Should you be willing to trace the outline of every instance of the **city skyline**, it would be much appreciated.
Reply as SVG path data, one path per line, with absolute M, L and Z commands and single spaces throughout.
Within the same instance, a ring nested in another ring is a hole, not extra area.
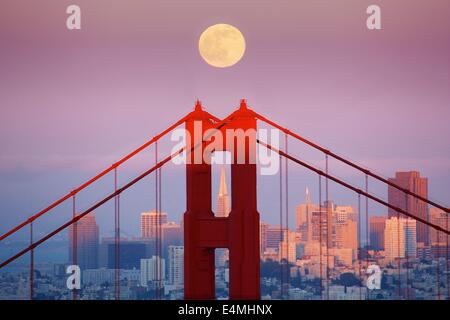
M 446 147 L 450 119 L 449 1 L 430 0 L 426 5 L 405 0 L 392 1 L 346 0 L 333 6 L 325 1 L 301 2 L 255 0 L 212 3 L 205 0 L 192 0 L 175 5 L 170 1 L 157 0 L 132 3 L 79 0 L 76 5 L 43 0 L 37 5 L 31 1 L 4 0 L 0 6 L 0 79 L 2 111 L 0 125 L 0 299 L 72 300 L 213 300 L 450 300 L 449 194 L 450 186 L 450 149 Z
M 1 60 L 3 115 L 0 121 L 0 144 L 3 150 L 0 162 L 0 212 L 13 212 L 14 215 L 3 214 L 0 230 L 4 231 L 17 220 L 28 218 L 31 213 L 53 200 L 56 196 L 87 179 L 151 136 L 160 131 L 174 119 L 192 109 L 195 99 L 200 98 L 211 113 L 223 116 L 245 96 L 253 108 L 307 137 L 313 137 L 324 146 L 340 152 L 384 176 L 392 176 L 396 170 L 417 170 L 430 178 L 429 193 L 444 202 L 448 199 L 450 155 L 440 144 L 450 133 L 445 121 L 449 116 L 449 80 L 445 72 L 450 68 L 447 56 L 450 47 L 446 31 L 450 29 L 447 14 L 450 4 L 444 1 L 430 0 L 426 6 L 411 6 L 404 0 L 382 4 L 387 13 L 383 18 L 388 29 L 376 34 L 364 29 L 366 1 L 348 0 L 339 5 L 341 9 L 312 3 L 291 3 L 281 7 L 270 1 L 258 1 L 257 6 L 266 8 L 273 26 L 269 29 L 262 14 L 252 17 L 254 0 L 243 3 L 231 2 L 242 9 L 235 11 L 232 4 L 215 6 L 203 1 L 196 1 L 204 10 L 191 12 L 187 17 L 165 21 L 159 18 L 171 9 L 164 1 L 157 8 L 145 3 L 130 7 L 116 0 L 108 9 L 93 2 L 82 1 L 90 29 L 68 34 L 59 11 L 65 12 L 64 6 L 46 1 L 40 6 L 20 8 L 12 0 L 2 2 L 0 39 L 3 45 Z M 203 62 L 195 45 L 197 38 L 219 12 L 222 19 L 238 26 L 247 38 L 247 53 L 238 64 L 220 73 Z M 177 182 L 184 178 L 181 169 L 168 167 L 163 180 L 179 198 L 185 197 Z M 131 213 L 152 209 L 152 205 L 143 201 L 136 195 Z M 261 187 L 260 205 L 274 211 L 267 197 L 275 190 Z M 167 210 L 182 215 L 182 206 L 168 201 L 164 192 Z M 307 182 L 300 187 L 313 186 L 314 180 L 305 175 L 298 178 Z M 347 170 L 337 167 L 339 175 L 353 181 Z M 30 195 L 25 203 L 15 197 L 19 194 Z M 96 82 L 98 87 L 86 86 L 85 78 Z M 158 33 L 160 23 L 169 35 Z M 42 95 L 55 89 L 61 94 Z M 46 39 L 36 48 L 35 39 Z M 148 119 L 158 119 L 149 128 Z M 267 34 L 272 35 L 269 51 Z M 262 77 L 263 70 L 272 77 Z M 157 72 L 165 77 L 153 78 Z M 11 43 L 6 39 L 15 38 L 17 42 Z M 304 154 L 315 161 L 315 155 Z M 125 48 L 120 44 L 124 41 L 129 44 Z M 91 116 L 94 111 L 103 117 Z M 34 120 L 42 125 L 31 125 Z M 60 45 L 56 51 L 54 41 Z M 327 30 L 333 28 L 333 36 Z

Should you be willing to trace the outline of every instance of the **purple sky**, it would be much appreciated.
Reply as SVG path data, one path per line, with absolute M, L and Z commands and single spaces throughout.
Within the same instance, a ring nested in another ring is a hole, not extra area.
M 429 179 L 431 197 L 449 205 L 450 176 L 450 89 L 450 2 L 446 0 L 374 0 L 312 1 L 263 0 L 229 1 L 158 1 L 118 0 L 50 1 L 1 0 L 0 6 L 0 232 L 5 230 L 70 190 L 148 139 L 191 110 L 195 99 L 200 98 L 210 113 L 223 117 L 233 110 L 241 98 L 247 98 L 252 108 L 296 132 L 386 176 L 392 176 L 396 170 L 418 170 Z M 238 27 L 246 38 L 247 50 L 242 60 L 231 68 L 217 69 L 205 64 L 198 53 L 197 42 L 202 30 L 215 23 L 228 23 Z M 138 211 L 152 208 L 151 190 L 146 203 L 142 197 L 146 188 L 131 201 L 129 222 L 124 222 L 130 233 L 136 232 Z M 302 176 L 303 171 L 293 171 L 291 206 L 301 201 L 304 187 L 316 181 L 314 176 Z M 65 7 L 76 2 L 82 8 L 82 31 L 68 31 L 65 27 Z M 381 5 L 383 31 L 366 30 L 366 9 L 369 4 Z M 277 208 L 277 196 L 260 204 L 260 213 L 268 215 Z M 185 202 L 167 203 L 167 210 L 178 220 Z M 184 178 L 182 169 L 170 169 L 166 186 Z M 336 199 L 353 204 L 350 196 L 336 195 Z M 348 172 L 337 170 L 340 175 L 349 180 L 356 178 Z M 261 186 L 260 192 L 268 194 L 277 189 Z M 174 188 L 169 192 L 182 197 L 183 190 Z M 385 196 L 386 190 L 379 188 L 378 193 Z

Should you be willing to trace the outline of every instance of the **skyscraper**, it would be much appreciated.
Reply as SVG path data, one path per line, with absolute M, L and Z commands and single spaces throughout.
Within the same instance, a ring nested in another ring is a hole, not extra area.
M 405 255 L 409 258 L 416 258 L 417 256 L 417 221 L 413 219 L 407 218 L 408 219 L 403 219 L 404 230 L 405 236 Z
M 442 210 L 438 208 L 432 207 L 431 207 L 429 211 L 429 216 L 430 222 L 441 227 L 445 229 L 447 229 L 448 217 L 446 213 Z M 443 232 L 439 232 L 434 229 L 435 228 L 430 228 L 430 244 L 435 245 L 446 245 L 447 237 Z
M 219 191 L 217 199 L 217 205 L 216 216 L 219 217 L 228 217 L 230 210 L 230 206 L 229 197 L 228 193 L 227 188 L 226 176 L 224 167 L 222 167 L 221 170 L 220 183 L 219 187 Z
M 357 223 L 352 220 L 348 219 L 347 220 L 339 222 L 335 224 L 334 247 L 338 249 L 352 249 L 353 258 L 355 259 L 357 258 L 358 250 L 357 227 L 358 229 Z
M 184 281 L 184 246 L 169 246 L 168 250 L 169 252 L 169 283 L 174 285 L 179 286 L 183 285 Z
M 217 206 L 215 215 L 218 217 L 228 217 L 230 212 L 230 208 L 229 195 L 228 195 L 226 179 L 225 169 L 222 165 L 221 172 L 219 190 L 217 198 Z M 222 249 L 220 248 L 215 250 L 215 262 L 216 266 L 223 267 L 229 259 L 229 253 L 228 249 Z
M 401 223 L 402 218 L 398 219 L 395 217 L 391 217 L 393 218 L 386 219 L 385 226 L 385 259 L 391 262 L 398 258 L 403 258 L 405 254 L 405 236 L 404 229 Z
M 141 282 L 141 286 L 147 287 L 149 282 L 157 282 L 164 281 L 165 277 L 165 260 L 160 258 L 154 255 L 151 259 L 140 259 Z
M 393 218 L 386 219 L 385 234 L 385 256 L 388 261 L 392 261 L 397 258 L 402 258 L 406 257 L 411 258 L 415 258 L 417 255 L 416 223 L 416 220 L 410 219 L 391 217 Z
M 152 212 L 145 212 L 141 213 L 140 219 L 141 237 L 145 239 L 154 238 L 156 237 L 158 225 L 162 225 L 167 223 L 167 214 L 163 212 L 150 211 Z
M 388 203 L 416 216 L 425 220 L 427 219 L 427 204 L 411 196 L 406 195 L 401 191 L 388 185 Z M 428 198 L 428 181 L 426 177 L 421 177 L 419 172 L 415 171 L 410 171 L 408 172 L 396 172 L 395 177 L 389 179 L 389 181 L 398 185 L 425 198 Z M 417 223 L 417 241 L 428 245 L 428 229 L 426 225 L 422 223 Z M 389 207 L 388 216 L 391 217 L 397 217 L 398 213 Z
M 304 203 L 297 206 L 296 211 L 296 229 L 300 234 L 300 239 L 306 242 L 311 241 L 312 237 L 312 212 L 318 209 L 318 206 L 312 203 L 308 187 L 305 190 L 305 198 Z
M 174 222 L 169 222 L 162 225 L 162 251 L 163 249 L 162 256 L 164 258 L 168 258 L 168 254 L 169 254 L 168 250 L 169 246 L 179 246 L 183 245 L 183 231 L 180 225 Z
M 384 216 L 371 216 L 369 222 L 370 220 L 370 245 L 372 249 L 377 250 L 384 250 L 384 234 L 386 217 Z
M 99 228 L 95 219 L 95 213 L 91 212 L 76 223 L 77 263 L 82 270 L 89 269 L 95 269 L 98 267 L 99 251 Z M 74 255 L 72 250 L 74 242 L 73 233 L 73 225 L 69 230 L 69 260 Z
M 262 256 L 266 250 L 267 248 L 267 240 L 266 236 L 267 234 L 267 230 L 269 226 L 268 224 L 262 221 L 260 221 L 260 256 Z

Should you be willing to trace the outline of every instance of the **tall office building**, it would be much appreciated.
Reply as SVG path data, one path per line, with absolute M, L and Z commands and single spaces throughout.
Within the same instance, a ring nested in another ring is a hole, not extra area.
M 392 217 L 393 218 L 386 219 L 385 230 L 385 256 L 388 261 L 392 261 L 398 258 L 415 258 L 417 255 L 416 221 L 417 220 Z
M 183 231 L 180 225 L 174 222 L 169 222 L 162 225 L 162 257 L 165 259 L 169 258 L 168 257 L 168 250 L 169 246 L 179 246 L 183 245 Z
M 417 221 L 413 219 L 407 218 L 409 219 L 403 219 L 404 230 L 405 236 L 405 256 L 409 258 L 416 258 L 417 256 Z
M 266 236 L 267 234 L 267 230 L 269 226 L 268 224 L 262 221 L 260 221 L 260 256 L 262 256 L 266 250 L 267 248 L 267 240 Z
M 222 165 L 220 179 L 219 190 L 217 198 L 217 206 L 215 215 L 218 217 L 228 217 L 230 212 L 230 205 L 229 196 L 227 186 L 225 168 Z M 227 261 L 229 261 L 229 253 L 228 249 L 219 248 L 215 250 L 215 265 L 218 267 L 222 267 L 226 266 Z
M 356 222 L 357 222 L 357 214 L 355 210 L 352 206 L 336 206 L 334 211 L 335 215 L 335 219 L 337 223 L 345 222 L 349 220 Z
M 141 237 L 145 239 L 154 238 L 156 237 L 158 230 L 158 225 L 162 226 L 163 224 L 167 223 L 167 214 L 163 212 L 150 211 L 152 212 L 145 212 L 141 213 L 140 219 Z
M 444 211 L 438 208 L 432 207 L 429 210 L 429 220 L 432 224 L 437 225 L 447 230 L 450 224 L 448 216 Z M 447 242 L 447 235 L 442 232 L 437 232 L 434 228 L 429 227 L 430 237 L 430 245 L 441 245 L 445 246 Z
M 370 224 L 370 245 L 372 249 L 377 250 L 384 250 L 384 234 L 386 217 L 384 216 L 373 216 L 369 218 Z
M 273 249 L 278 251 L 280 242 L 285 238 L 285 230 L 280 228 L 280 226 L 275 226 L 269 225 L 266 230 L 265 238 L 266 242 L 266 250 L 269 249 Z
M 95 219 L 95 213 L 91 212 L 76 223 L 76 239 L 77 264 L 82 270 L 98 268 L 99 250 L 99 228 Z M 73 225 L 69 230 L 69 259 L 72 259 L 73 253 L 72 249 L 74 244 L 73 229 Z
M 295 233 L 291 231 L 289 231 L 284 233 L 283 238 L 283 242 L 282 240 L 279 244 L 278 253 L 278 260 L 280 261 L 283 259 L 288 261 L 288 263 L 294 264 L 296 261 L 296 252 Z
M 127 269 L 139 268 L 140 263 L 140 259 L 149 258 L 155 254 L 155 239 L 130 238 L 122 237 L 120 239 L 120 268 Z M 99 247 L 99 268 L 115 268 L 115 237 L 105 237 L 101 239 Z
M 352 220 L 348 219 L 347 220 L 336 223 L 334 229 L 334 240 L 333 244 L 334 248 L 341 249 L 351 249 L 354 260 L 357 258 L 358 250 L 358 243 L 357 232 L 358 228 L 357 223 Z
M 296 211 L 296 231 L 300 233 L 300 240 L 307 242 L 312 240 L 312 212 L 318 210 L 318 206 L 312 203 L 310 193 L 308 187 L 305 190 L 305 199 L 303 203 L 297 206 Z
M 140 266 L 141 276 L 140 278 L 141 286 L 146 287 L 148 286 L 149 282 L 157 282 L 164 281 L 165 277 L 165 260 L 160 258 L 156 256 L 151 257 L 153 258 L 147 259 L 140 259 Z
M 406 195 L 401 191 L 388 185 L 388 203 L 403 210 L 427 221 L 427 204 L 411 196 Z M 415 171 L 410 171 L 408 172 L 396 172 L 395 177 L 389 179 L 389 181 L 400 186 L 425 198 L 428 198 L 428 181 L 426 177 L 421 177 L 419 172 Z M 426 225 L 422 223 L 417 223 L 417 241 L 428 245 L 428 229 Z M 388 216 L 391 217 L 397 217 L 398 213 L 389 207 Z
M 184 282 L 184 246 L 169 246 L 168 250 L 169 254 L 169 283 L 178 286 L 182 286 Z
M 228 217 L 228 216 L 230 212 L 230 206 L 229 195 L 227 190 L 227 186 L 225 170 L 223 166 L 221 169 L 220 183 L 219 188 L 219 192 L 217 198 L 217 203 L 216 216 L 219 217 Z
M 385 258 L 389 261 L 393 261 L 398 258 L 403 258 L 405 253 L 405 235 L 403 227 L 401 223 L 401 218 L 397 219 L 396 216 L 385 220 L 385 237 L 384 235 L 385 240 Z

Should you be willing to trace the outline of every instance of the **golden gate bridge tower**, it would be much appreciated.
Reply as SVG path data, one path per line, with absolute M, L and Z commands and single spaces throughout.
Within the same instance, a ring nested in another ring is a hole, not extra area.
M 230 299 L 260 299 L 259 215 L 257 211 L 256 172 L 256 164 L 254 160 L 256 152 L 256 137 L 251 134 L 243 138 L 236 135 L 228 136 L 222 127 L 220 136 L 225 137 L 220 144 L 222 148 L 218 147 L 210 152 L 204 152 L 208 146 L 201 141 L 207 132 L 215 125 L 197 102 L 194 112 L 186 121 L 186 130 L 190 137 L 194 137 L 194 145 L 198 144 L 198 149 L 190 154 L 186 166 L 186 180 L 187 210 L 184 216 L 184 237 L 185 251 L 184 255 L 185 299 L 215 299 L 215 272 L 214 249 L 219 248 L 229 248 L 230 287 L 229 291 Z M 215 217 L 211 209 L 211 171 L 210 156 L 213 151 L 227 151 L 231 153 L 231 190 L 232 196 L 231 211 L 228 217 Z M 227 130 L 232 129 L 233 132 L 256 132 L 256 117 L 248 110 L 245 100 L 241 100 L 240 108 L 231 115 L 233 121 L 227 125 Z M 202 132 L 196 132 L 196 126 L 201 123 Z M 205 156 L 196 157 L 196 151 Z M 230 138 L 234 141 L 225 141 Z
M 133 151 L 51 204 L 0 235 L 0 242 L 28 227 L 31 239 L 28 245 L 0 263 L 0 270 L 26 254 L 30 254 L 29 271 L 30 299 L 33 299 L 35 262 L 34 251 L 42 244 L 71 226 L 77 240 L 76 226 L 79 221 L 95 210 L 114 200 L 115 252 L 115 298 L 120 300 L 120 220 L 120 195 L 153 173 L 156 177 L 156 207 L 161 209 L 161 169 L 184 152 L 186 156 L 186 211 L 184 215 L 184 293 L 186 299 L 215 299 L 215 248 L 229 248 L 230 299 L 260 299 L 260 269 L 259 224 L 260 218 L 257 208 L 257 180 L 256 145 L 261 146 L 276 153 L 285 160 L 285 180 L 286 209 L 288 205 L 287 162 L 303 167 L 318 177 L 319 203 L 322 195 L 322 178 L 325 183 L 325 194 L 328 201 L 328 181 L 355 194 L 358 202 L 358 212 L 361 212 L 361 197 L 366 201 L 365 222 L 369 219 L 368 201 L 394 211 L 398 217 L 408 217 L 433 230 L 439 239 L 443 235 L 446 239 L 445 266 L 441 267 L 438 260 L 436 266 L 436 297 L 440 300 L 442 279 L 439 273 L 445 270 L 447 284 L 447 298 L 450 296 L 449 208 L 399 185 L 293 132 L 249 108 L 245 100 L 241 100 L 240 107 L 224 119 L 220 119 L 203 110 L 198 100 L 192 111 Z M 231 156 L 231 210 L 228 217 L 215 216 L 212 210 L 211 159 L 214 152 L 229 152 Z M 412 213 L 408 208 L 400 207 L 376 196 L 369 187 L 370 180 L 398 190 L 404 197 L 442 210 L 446 221 L 445 226 Z M 117 178 L 124 163 L 154 146 L 155 164 L 130 180 L 121 184 Z M 90 202 L 90 206 L 79 211 L 77 195 L 107 176 L 113 177 L 113 191 L 97 202 Z M 36 239 L 33 224 L 42 217 L 51 214 L 56 208 L 63 209 L 63 204 L 71 208 L 72 217 L 55 229 Z M 180 126 L 185 126 L 185 133 L 192 141 L 163 158 L 158 158 L 158 141 Z M 288 136 L 318 151 L 324 156 L 325 169 L 310 164 L 288 152 L 287 143 Z M 363 188 L 340 179 L 329 172 L 328 159 L 333 159 L 363 175 L 365 184 Z M 256 138 L 257 120 L 278 130 L 285 135 L 284 150 Z M 320 298 L 323 291 L 322 282 L 326 283 L 327 298 L 329 298 L 329 284 L 331 280 L 328 259 L 324 263 L 320 259 Z M 361 238 L 358 234 L 358 252 L 365 250 L 365 269 L 369 267 L 368 248 L 363 249 Z M 402 287 L 401 281 L 397 282 L 399 292 L 410 287 L 411 282 L 407 271 L 406 284 Z M 157 253 L 161 254 L 161 224 L 156 238 L 158 248 Z M 359 259 L 359 277 L 362 278 L 363 260 Z M 280 166 L 280 204 L 282 203 L 281 172 Z M 320 241 L 320 248 L 329 242 L 328 238 Z M 399 279 L 403 267 L 399 262 L 398 267 Z M 77 249 L 77 241 L 72 241 L 74 253 Z M 72 258 L 72 264 L 77 265 L 76 254 Z M 288 210 L 286 210 L 286 228 L 289 224 L 287 220 Z M 280 227 L 283 225 L 280 209 Z M 75 290 L 72 299 L 78 299 Z M 369 234 L 366 226 L 366 240 Z M 158 286 L 162 279 L 158 278 Z

